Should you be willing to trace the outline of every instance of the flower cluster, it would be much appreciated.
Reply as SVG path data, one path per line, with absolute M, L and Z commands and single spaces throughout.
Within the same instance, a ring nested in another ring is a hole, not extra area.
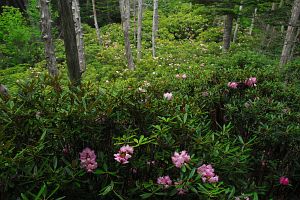
M 129 163 L 128 159 L 131 158 L 134 150 L 132 149 L 134 148 L 128 145 L 125 146 L 122 146 L 117 154 L 114 154 L 115 159 L 116 161 L 122 163 L 120 164 L 125 164 Z
M 185 74 L 180 75 L 182 74 L 176 74 L 176 78 L 181 79 L 179 78 L 184 79 L 188 78 L 187 77 L 187 75 Z
M 280 177 L 279 181 L 281 185 L 288 185 L 289 183 L 289 179 L 287 177 L 281 176 L 283 177 Z
M 239 85 L 241 88 L 248 87 L 255 87 L 257 82 L 257 81 L 256 77 L 251 77 L 247 79 L 243 82 L 228 82 L 227 86 L 232 89 L 237 89 Z
M 178 168 L 181 168 L 183 164 L 188 163 L 190 161 L 190 157 L 186 151 L 181 151 L 180 154 L 178 152 L 174 152 L 174 155 L 172 157 L 172 161 L 174 165 Z
M 245 81 L 245 85 L 247 85 L 249 87 L 257 86 L 256 85 L 257 82 L 256 77 L 251 77 L 246 80 Z
M 86 148 L 80 153 L 81 167 L 86 169 L 88 173 L 89 172 L 93 172 L 97 167 L 98 166 L 96 160 L 96 156 L 94 152 L 94 151 L 89 148 Z
M 168 91 L 167 93 L 163 93 L 165 94 L 163 95 L 165 99 L 170 100 L 174 99 L 173 98 L 173 96 L 171 92 L 169 93 Z
M 197 173 L 201 175 L 202 177 L 202 181 L 205 183 L 207 181 L 210 183 L 215 183 L 219 181 L 219 177 L 215 175 L 214 170 L 210 164 L 208 165 L 202 164 L 204 165 L 200 166 L 197 170 Z
M 236 89 L 238 85 L 238 83 L 236 82 L 230 82 L 227 84 L 229 88 Z
M 157 184 L 163 185 L 165 189 L 166 188 L 167 188 L 172 185 L 172 181 L 169 176 L 162 176 L 164 177 L 159 177 L 157 180 Z

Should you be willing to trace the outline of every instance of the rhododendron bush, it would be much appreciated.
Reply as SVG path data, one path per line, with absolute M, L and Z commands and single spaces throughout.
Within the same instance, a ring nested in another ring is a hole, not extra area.
M 299 64 L 292 64 L 280 73 L 275 73 L 277 69 L 274 61 L 255 52 L 243 49 L 244 53 L 238 50 L 222 54 L 217 44 L 204 45 L 208 54 L 212 48 L 215 54 L 203 56 L 201 49 L 197 49 L 198 43 L 191 43 L 192 47 L 184 43 L 161 40 L 158 44 L 158 56 L 155 60 L 146 54 L 133 72 L 122 67 L 123 61 L 120 57 L 120 47 L 102 50 L 99 61 L 112 62 L 114 66 L 105 66 L 89 63 L 90 69 L 99 70 L 97 77 L 87 73 L 82 84 L 77 87 L 71 87 L 63 76 L 53 79 L 37 69 L 30 70 L 31 78 L 17 82 L 17 92 L 0 100 L 0 199 L 34 199 L 39 195 L 45 199 L 100 199 L 225 199 L 249 200 L 266 199 L 297 199 L 300 186 L 299 149 L 300 117 Z

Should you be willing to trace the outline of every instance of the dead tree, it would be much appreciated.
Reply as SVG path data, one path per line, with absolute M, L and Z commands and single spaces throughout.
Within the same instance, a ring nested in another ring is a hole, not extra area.
M 58 75 L 58 71 L 57 66 L 53 41 L 51 31 L 51 16 L 49 7 L 50 1 L 48 0 L 40 0 L 39 3 L 40 12 L 41 24 L 41 31 L 45 46 L 45 55 L 47 64 L 46 64 L 50 75 L 53 77 Z

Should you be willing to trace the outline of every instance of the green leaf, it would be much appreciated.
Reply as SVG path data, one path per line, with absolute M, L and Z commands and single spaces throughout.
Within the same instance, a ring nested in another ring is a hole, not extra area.
M 30 200 L 24 195 L 26 194 L 21 193 L 22 200 Z
M 121 200 L 125 200 L 122 196 L 115 191 L 113 189 L 114 194 Z
M 40 200 L 41 195 L 45 192 L 46 188 L 46 186 L 44 183 L 43 185 L 35 198 L 35 200 Z
M 258 200 L 258 194 L 255 192 L 253 195 L 253 200 Z
M 100 191 L 100 195 L 104 196 L 111 192 L 113 190 L 114 186 L 114 182 L 112 180 L 110 184 L 111 185 L 109 185 L 105 187 Z
M 183 123 L 185 124 L 187 120 L 188 114 L 186 112 L 184 115 Z

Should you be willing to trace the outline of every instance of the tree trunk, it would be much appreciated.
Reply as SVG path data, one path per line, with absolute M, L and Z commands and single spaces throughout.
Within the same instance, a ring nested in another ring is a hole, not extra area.
M 237 39 L 238 32 L 240 20 L 240 16 L 238 16 L 237 19 L 236 23 L 235 28 L 233 39 L 234 44 L 235 43 Z M 243 3 L 241 0 L 241 5 L 239 7 L 239 15 L 240 15 L 243 8 L 242 2 Z
M 134 44 L 136 44 L 137 34 L 136 19 L 136 0 L 133 0 L 133 19 L 134 29 L 133 33 L 134 35 Z
M 125 48 L 125 52 L 128 64 L 128 68 L 131 70 L 135 70 L 135 66 L 133 60 L 131 48 L 130 43 L 129 31 L 130 29 L 130 1 L 128 0 L 119 0 L 121 16 L 123 29 L 124 35 Z
M 284 0 L 281 0 L 279 6 L 279 8 L 282 8 L 284 4 Z M 281 25 L 281 33 L 284 33 L 284 25 Z
M 41 29 L 42 37 L 44 41 L 45 47 L 45 55 L 47 64 L 46 64 L 50 75 L 53 77 L 58 75 L 58 69 L 57 69 L 55 53 L 53 41 L 51 31 L 51 16 L 49 8 L 49 3 L 51 3 L 47 0 L 40 0 L 39 2 L 41 21 Z
M 102 46 L 102 41 L 99 28 L 98 24 L 97 17 L 96 9 L 95 0 L 92 0 L 93 10 L 94 19 L 94 23 L 95 27 L 98 40 L 100 46 Z
M 72 7 L 72 1 L 70 0 L 58 0 L 58 6 L 61 20 L 62 24 L 62 28 L 64 36 L 64 44 L 66 52 L 67 63 L 68 69 L 68 73 L 71 83 L 76 86 L 80 84 L 81 79 L 81 75 L 80 66 L 77 47 L 76 36 L 75 27 L 73 19 Z
M 290 19 L 289 24 L 286 35 L 284 43 L 280 61 L 280 67 L 285 65 L 286 63 L 287 65 L 288 60 L 291 56 L 291 52 L 293 44 L 294 43 L 297 29 L 297 23 L 299 18 L 300 10 L 300 0 L 295 0 L 294 3 L 292 10 L 291 18 Z
M 155 57 L 156 57 L 156 40 L 158 28 L 158 0 L 154 0 L 153 14 L 153 18 L 152 35 L 152 56 Z
M 255 22 L 255 21 L 257 14 L 257 8 L 255 8 L 254 11 L 253 16 L 251 21 L 251 25 L 249 31 L 249 35 L 252 35 L 253 30 Z
M 142 55 L 142 27 L 143 11 L 143 0 L 138 0 L 138 24 L 137 41 L 137 57 L 138 61 L 141 59 Z
M 81 21 L 80 14 L 79 0 L 72 0 L 72 6 L 73 18 L 75 27 L 77 46 L 78 53 L 80 68 L 82 74 L 86 69 L 85 57 L 84 50 L 84 46 L 83 33 Z
M 300 34 L 300 29 L 298 26 L 297 31 L 297 32 L 293 43 L 291 53 L 289 59 L 289 61 L 293 59 L 294 51 L 297 45 L 299 36 Z
M 233 22 L 233 15 L 232 13 L 228 13 L 225 18 L 224 28 L 223 41 L 223 51 L 228 51 L 230 47 L 231 37 Z

